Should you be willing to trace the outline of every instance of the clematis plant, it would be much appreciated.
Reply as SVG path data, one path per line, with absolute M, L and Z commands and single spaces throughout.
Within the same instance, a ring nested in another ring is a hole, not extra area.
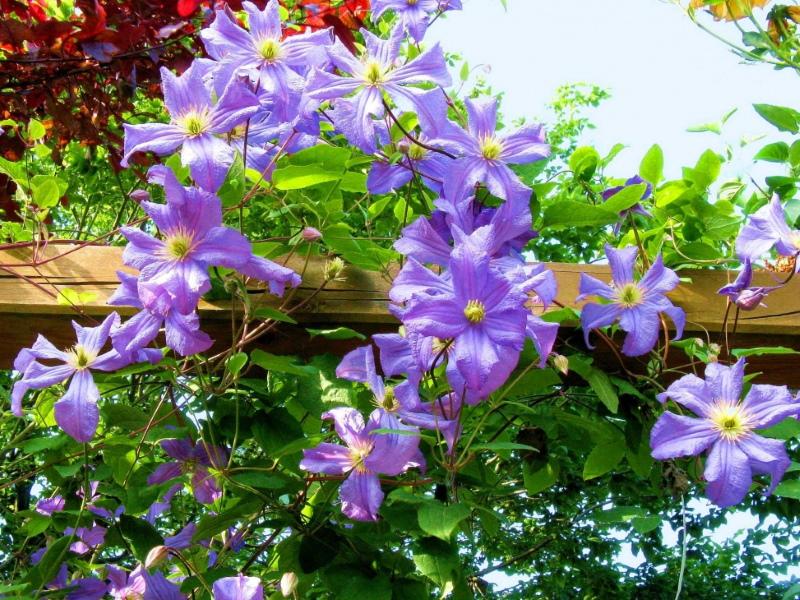
M 422 41 L 433 16 L 449 10 L 458 10 L 462 8 L 461 0 L 372 0 L 371 8 L 373 21 L 377 22 L 387 11 L 392 11 L 405 31 L 418 43 Z
M 708 483 L 707 494 L 711 501 L 722 507 L 732 506 L 742 501 L 751 486 L 753 474 L 768 474 L 772 480 L 764 492 L 768 495 L 774 490 L 791 463 L 782 441 L 761 436 L 754 432 L 773 426 L 786 418 L 800 414 L 800 398 L 793 398 L 785 386 L 753 385 L 742 400 L 746 359 L 740 359 L 731 367 L 715 363 L 707 365 L 704 380 L 694 375 L 686 375 L 674 383 L 658 397 L 661 402 L 672 400 L 695 413 L 696 417 L 665 412 L 654 425 L 650 441 L 653 457 L 662 460 L 686 456 L 696 456 L 709 449 L 703 476 Z
M 221 495 L 222 491 L 214 476 L 209 472 L 209 467 L 220 469 L 227 464 L 228 452 L 223 448 L 202 443 L 195 444 L 191 439 L 170 439 L 161 442 L 161 446 L 164 451 L 173 461 L 160 464 L 147 480 L 150 485 L 161 484 L 186 474 L 191 474 L 191 486 L 196 500 L 204 504 L 213 504 Z
M 788 226 L 785 211 L 779 198 L 776 194 L 768 203 L 751 216 L 740 232 L 736 242 L 736 251 L 740 258 L 755 261 L 774 248 L 780 256 L 789 257 L 796 257 L 800 252 L 800 230 L 793 230 Z M 796 268 L 800 268 L 799 264 Z
M 639 356 L 652 350 L 656 345 L 661 325 L 661 314 L 668 316 L 676 327 L 675 340 L 682 336 L 685 323 L 685 312 L 675 305 L 664 295 L 678 286 L 679 278 L 671 269 L 664 267 L 662 256 L 658 256 L 655 262 L 638 282 L 633 276 L 638 249 L 632 246 L 617 250 L 606 244 L 605 250 L 612 272 L 612 284 L 607 284 L 581 272 L 578 301 L 592 295 L 606 300 L 606 304 L 589 303 L 584 306 L 581 315 L 581 322 L 587 347 L 594 348 L 588 341 L 591 330 L 610 325 L 616 321 L 627 334 L 621 351 L 627 356 Z

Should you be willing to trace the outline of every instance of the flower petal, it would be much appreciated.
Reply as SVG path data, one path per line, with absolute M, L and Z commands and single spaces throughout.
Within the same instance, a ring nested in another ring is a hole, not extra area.
M 696 456 L 704 451 L 719 438 L 719 433 L 710 420 L 679 415 L 669 412 L 664 412 L 658 419 L 651 432 L 650 443 L 653 458 L 660 460 L 688 456 Z
M 91 373 L 87 370 L 76 371 L 71 381 L 66 393 L 54 406 L 55 419 L 61 429 L 78 442 L 89 442 L 94 437 L 99 421 L 99 412 L 97 404 L 99 397 L 99 392 L 93 380 Z
M 311 472 L 332 475 L 341 475 L 353 468 L 353 462 L 349 449 L 340 445 L 328 443 L 321 443 L 312 449 L 303 449 L 303 457 L 299 465 L 301 469 Z
M 371 473 L 361 473 L 354 470 L 342 484 L 339 491 L 339 496 L 342 503 L 342 512 L 351 519 L 359 521 L 376 521 L 378 517 L 378 511 L 384 497 L 378 477 Z
M 721 439 L 713 446 L 706 462 L 704 477 L 709 483 L 707 487 L 707 496 L 716 506 L 727 507 L 735 505 L 742 501 L 746 495 L 752 482 L 752 474 L 747 455 L 743 451 L 736 443 Z

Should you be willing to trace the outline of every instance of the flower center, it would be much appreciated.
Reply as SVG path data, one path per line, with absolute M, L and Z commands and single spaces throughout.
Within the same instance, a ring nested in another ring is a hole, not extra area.
M 481 140 L 480 147 L 481 153 L 484 158 L 491 161 L 496 160 L 499 158 L 503 151 L 503 144 L 493 136 L 490 137 L 487 137 Z
M 420 160 L 424 158 L 427 154 L 427 150 L 418 144 L 412 143 L 408 150 L 408 155 L 410 159 L 416 160 Z
M 464 314 L 468 321 L 474 324 L 480 323 L 484 320 L 486 312 L 484 304 L 478 300 L 469 300 L 464 310 Z
M 635 283 L 628 283 L 618 289 L 618 300 L 621 305 L 626 308 L 631 308 L 636 306 L 642 302 L 643 296 L 641 289 Z
M 281 52 L 280 42 L 275 39 L 267 39 L 261 43 L 258 50 L 261 57 L 267 62 L 273 62 L 279 58 L 280 58 Z
M 370 443 L 369 445 L 350 448 L 350 457 L 354 470 L 359 473 L 366 473 L 368 470 L 365 464 L 366 459 L 372 450 L 372 446 Z
M 382 83 L 384 78 L 384 72 L 382 66 L 375 61 L 368 62 L 364 73 L 364 77 L 367 83 L 372 86 L 376 86 Z
M 75 345 L 71 350 L 67 351 L 68 358 L 67 361 L 71 366 L 77 370 L 83 370 L 89 367 L 96 357 L 96 353 L 92 352 L 80 345 Z
M 711 410 L 710 419 L 722 437 L 730 441 L 735 441 L 747 435 L 751 429 L 749 416 L 741 409 L 740 405 L 734 405 L 723 402 L 720 402 Z
M 170 259 L 179 261 L 185 259 L 191 252 L 193 248 L 193 240 L 192 236 L 183 232 L 179 232 L 168 236 L 165 240 L 165 252 L 168 258 Z
M 380 407 L 388 412 L 392 412 L 396 411 L 399 407 L 399 403 L 396 397 L 394 390 L 392 386 L 387 386 L 385 389 L 384 396 Z
M 189 136 L 197 136 L 203 134 L 209 126 L 208 112 L 206 111 L 199 112 L 195 111 L 190 111 L 179 120 L 179 124 Z
M 125 596 L 125 600 L 143 600 L 143 595 L 138 592 L 130 591 L 131 592 L 127 592 Z

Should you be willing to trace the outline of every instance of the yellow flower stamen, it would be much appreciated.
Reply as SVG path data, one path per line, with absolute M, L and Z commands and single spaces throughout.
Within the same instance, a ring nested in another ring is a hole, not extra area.
M 206 132 L 210 123 L 208 112 L 207 110 L 199 111 L 193 111 L 188 112 L 178 120 L 177 124 L 190 136 L 197 136 Z
M 258 49 L 261 57 L 267 62 L 273 62 L 280 58 L 281 54 L 281 48 L 279 40 L 273 39 L 269 39 L 262 41 Z
M 375 61 L 371 61 L 367 63 L 364 73 L 364 78 L 368 85 L 375 86 L 383 83 L 385 73 L 381 65 Z
M 481 140 L 480 145 L 481 155 L 487 160 L 493 161 L 498 159 L 501 155 L 503 151 L 503 144 L 492 135 L 491 137 L 487 137 Z
M 80 345 L 75 345 L 74 347 L 66 352 L 67 356 L 67 363 L 77 370 L 84 370 L 90 366 L 97 356 L 96 353 L 90 351 Z
M 372 444 L 369 445 L 350 448 L 350 457 L 354 470 L 359 473 L 366 473 L 368 470 L 364 462 L 372 450 Z
M 617 296 L 619 304 L 626 308 L 632 308 L 642 303 L 644 299 L 644 296 L 641 289 L 634 283 L 627 283 L 617 289 Z
M 464 314 L 468 321 L 474 324 L 478 324 L 484 320 L 486 313 L 485 305 L 481 301 L 475 300 L 470 300 L 464 309 Z
M 427 154 L 427 150 L 418 144 L 412 143 L 408 150 L 408 155 L 410 159 L 416 160 L 420 160 L 424 158 Z
M 740 404 L 732 404 L 722 401 L 718 401 L 711 410 L 709 417 L 712 422 L 722 437 L 729 441 L 737 441 L 750 433 L 752 427 L 750 416 L 743 410 Z
M 178 231 L 168 235 L 165 240 L 164 254 L 167 259 L 180 261 L 186 258 L 192 252 L 194 245 L 194 240 L 192 235 L 182 231 Z

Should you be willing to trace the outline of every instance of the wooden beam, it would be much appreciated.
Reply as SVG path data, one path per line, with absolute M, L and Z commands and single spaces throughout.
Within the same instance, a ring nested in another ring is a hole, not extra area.
M 120 247 L 51 244 L 35 251 L 28 247 L 0 250 L 0 326 L 4 339 L 0 349 L 0 368 L 8 368 L 19 349 L 32 343 L 40 332 L 58 345 L 66 346 L 74 342 L 70 319 L 87 321 L 107 314 L 114 309 L 105 303 L 118 285 L 116 270 L 123 270 Z M 324 258 L 315 258 L 309 261 L 302 284 L 292 298 L 292 305 L 305 302 L 292 316 L 302 325 L 346 326 L 368 334 L 392 329 L 398 324 L 388 311 L 388 291 L 392 281 L 380 274 L 347 267 L 340 280 L 330 282 L 318 293 L 323 280 Z M 772 293 L 767 299 L 768 307 L 740 315 L 732 345 L 739 347 L 782 345 L 800 350 L 800 296 L 792 284 Z M 687 335 L 719 341 L 726 308 L 725 298 L 718 295 L 717 290 L 735 278 L 735 271 L 688 270 L 680 273 L 685 280 L 670 297 L 687 312 Z M 306 354 L 324 349 L 339 352 L 351 347 L 353 343 L 311 341 L 302 329 L 281 325 L 281 329 L 260 342 L 274 352 Z M 581 308 L 576 302 L 580 273 L 585 272 L 607 282 L 611 278 L 608 265 L 582 265 L 554 263 L 549 265 L 559 284 L 558 300 L 562 305 Z M 753 358 L 753 367 L 765 372 L 763 380 L 800 386 L 800 357 L 793 355 Z M 222 341 L 230 335 L 230 302 L 223 300 L 200 303 L 204 329 Z M 86 300 L 80 307 L 81 315 L 69 304 L 55 300 L 65 288 L 83 294 Z M 282 301 L 253 289 L 253 300 L 276 308 Z M 764 272 L 755 274 L 754 285 L 774 285 L 778 276 Z M 301 272 L 305 261 L 300 257 L 292 257 L 286 265 Z M 605 364 L 612 354 L 598 346 L 597 361 Z M 133 314 L 133 309 L 117 308 L 122 315 Z M 685 362 L 684 358 L 673 352 L 677 364 Z

